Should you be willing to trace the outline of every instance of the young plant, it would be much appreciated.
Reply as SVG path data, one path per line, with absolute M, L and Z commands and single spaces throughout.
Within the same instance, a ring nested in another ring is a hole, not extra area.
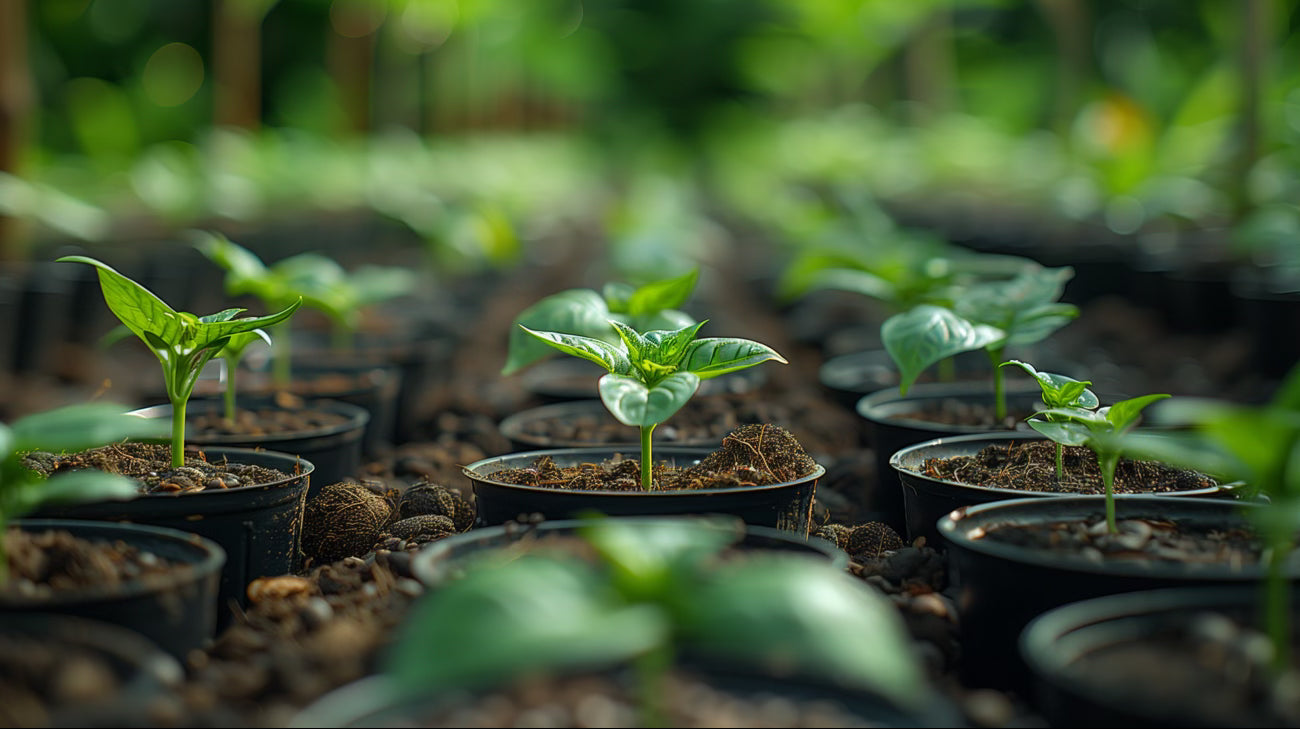
M 89 403 L 61 408 L 27 416 L 9 425 L 0 424 L 0 537 L 11 521 L 43 504 L 60 502 L 67 503 L 106 499 L 128 499 L 140 493 L 138 483 L 125 477 L 93 469 L 85 469 L 56 475 L 46 480 L 22 464 L 24 455 L 31 451 L 67 452 L 93 448 L 129 438 L 165 438 L 168 426 L 158 420 L 131 415 L 123 407 L 107 403 Z M 4 554 L 4 540 L 0 538 L 0 585 L 7 577 L 7 561 Z
M 932 364 L 966 351 L 985 350 L 992 369 L 997 420 L 1002 421 L 1007 415 L 1003 376 L 1000 366 L 1007 346 L 1033 344 L 1042 340 L 1078 316 L 1078 307 L 1058 302 L 1066 282 L 1074 275 L 1071 267 L 1053 269 L 1036 266 L 1022 271 L 1011 279 L 977 283 L 955 292 L 952 306 L 922 305 L 892 317 L 881 325 L 882 342 L 900 371 L 900 393 L 905 394 L 920 373 Z
M 204 232 L 195 244 L 202 253 L 226 271 L 225 289 L 229 295 L 253 295 L 269 310 L 280 310 L 300 298 L 308 306 L 324 313 L 331 320 L 333 344 L 338 348 L 349 347 L 360 324 L 362 311 L 368 306 L 409 293 L 417 285 L 416 275 L 409 270 L 393 267 L 364 266 L 350 274 L 330 258 L 314 253 L 302 253 L 268 266 L 254 253 L 219 234 Z M 291 357 L 290 336 L 278 336 L 273 358 L 273 376 L 279 386 L 284 387 L 289 382 Z
M 735 338 L 695 338 L 705 321 L 673 330 L 655 330 L 642 333 L 616 319 L 608 322 L 620 339 L 612 344 L 601 339 L 553 331 L 535 331 L 521 326 L 522 330 L 562 352 L 597 363 L 608 371 L 598 382 L 599 396 L 611 414 L 624 425 L 640 427 L 642 488 L 653 489 L 651 447 L 653 430 L 688 402 L 703 380 L 747 368 L 769 360 L 788 362 L 769 346 L 751 340 Z
M 1105 505 L 1107 528 L 1110 533 L 1118 533 L 1114 499 L 1114 474 L 1119 461 L 1128 446 L 1129 431 L 1136 425 L 1143 409 L 1155 401 L 1171 397 L 1167 394 L 1151 394 L 1121 401 L 1095 410 L 1082 407 L 1057 407 L 1038 412 L 1027 421 L 1032 428 L 1060 445 L 1086 446 L 1096 453 L 1105 489 Z
M 248 346 L 258 341 L 263 341 L 269 346 L 273 345 L 270 337 L 263 329 L 255 329 L 250 331 L 238 333 L 230 336 L 225 345 L 220 349 L 218 356 L 223 360 L 226 380 L 223 396 L 225 419 L 230 423 L 234 423 L 236 418 L 237 375 L 239 364 Z
M 556 332 L 599 339 L 612 344 L 619 343 L 619 336 L 610 321 L 617 321 L 640 331 L 678 329 L 696 322 L 693 318 L 679 309 L 693 292 L 698 279 L 698 269 L 679 276 L 656 281 L 637 287 L 624 283 L 608 282 L 600 292 L 590 289 L 570 289 L 544 298 L 520 313 L 513 323 L 503 375 L 509 375 L 542 359 L 554 351 L 527 333 L 525 329 Z
M 921 710 L 931 695 L 904 628 L 888 601 L 831 565 L 776 552 L 749 552 L 735 559 L 719 559 L 720 553 L 738 537 L 740 525 L 729 520 L 664 520 L 649 524 L 597 518 L 580 529 L 583 538 L 594 547 L 595 559 L 583 560 L 567 550 L 541 553 L 488 553 L 466 567 L 464 577 L 442 585 L 416 607 L 402 634 L 385 657 L 386 671 L 403 695 L 496 685 L 515 677 L 577 668 L 606 669 L 612 664 L 631 662 L 637 671 L 643 717 L 651 727 L 662 715 L 660 679 L 679 654 L 732 665 L 773 667 L 781 676 L 793 672 L 832 680 L 853 690 L 872 691 L 906 710 Z
M 1053 409 L 1073 409 L 1094 410 L 1101 404 L 1096 395 L 1087 387 L 1092 381 L 1081 381 L 1062 375 L 1039 371 L 1028 363 L 1017 360 L 1010 360 L 1000 363 L 999 368 L 1011 365 L 1018 366 L 1035 379 L 1041 390 L 1041 400 L 1049 411 Z M 1063 455 L 1064 447 L 1060 442 L 1056 442 L 1055 457 L 1055 471 L 1058 481 L 1063 477 Z M 1045 415 L 1046 420 L 1051 421 L 1059 416 Z
M 200 317 L 188 312 L 178 312 L 138 283 L 98 260 L 82 256 L 64 256 L 57 261 L 83 263 L 96 267 L 106 303 L 119 320 L 148 346 L 162 365 L 165 385 L 173 409 L 172 424 L 171 460 L 173 469 L 183 466 L 186 405 L 203 367 L 220 352 L 232 336 L 284 321 L 302 304 L 299 299 L 278 313 L 260 317 L 236 318 L 244 309 L 234 308 Z
M 1277 675 L 1290 667 L 1292 647 L 1291 582 L 1287 566 L 1295 545 L 1295 536 L 1300 529 L 1300 366 L 1293 368 L 1269 402 L 1263 405 L 1248 405 L 1198 398 L 1178 398 L 1164 404 L 1155 412 L 1155 420 L 1162 424 L 1189 427 L 1193 430 L 1141 436 L 1133 445 L 1134 453 L 1212 475 L 1221 482 L 1243 481 L 1247 496 L 1266 496 L 1268 503 L 1251 503 L 1246 512 L 1264 541 L 1267 566 L 1263 605 L 1263 624 L 1273 646 L 1272 667 Z

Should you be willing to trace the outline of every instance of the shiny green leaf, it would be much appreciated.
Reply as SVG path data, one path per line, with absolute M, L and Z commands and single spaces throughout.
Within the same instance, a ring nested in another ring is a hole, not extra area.
M 597 363 L 613 374 L 629 374 L 632 366 L 627 353 L 621 345 L 614 345 L 599 339 L 551 331 L 536 331 L 520 326 L 521 330 L 549 346 L 568 354 Z
M 664 422 L 689 401 L 699 387 L 700 378 L 691 372 L 675 372 L 664 377 L 653 385 L 649 386 L 637 378 L 616 374 L 608 374 L 601 377 L 598 384 L 601 400 L 612 415 L 623 424 L 631 426 L 649 427 Z
M 690 296 L 697 284 L 699 273 L 698 268 L 679 276 L 649 283 L 635 289 L 627 300 L 626 313 L 635 318 L 646 317 L 662 310 L 676 309 L 683 305 Z
M 589 289 L 573 289 L 546 297 L 526 309 L 515 318 L 509 339 L 507 361 L 501 374 L 509 375 L 542 359 L 552 352 L 551 348 L 530 334 L 527 330 L 555 332 L 604 340 L 611 343 L 619 340 L 610 323 L 610 311 L 599 294 Z
M 706 338 L 692 341 L 685 348 L 678 366 L 680 370 L 696 374 L 701 379 L 707 379 L 751 367 L 766 361 L 772 360 L 788 365 L 787 360 L 774 350 L 766 345 L 755 341 L 737 338 Z
M 131 415 L 125 407 L 110 403 L 97 402 L 68 406 L 26 416 L 14 422 L 9 429 L 13 451 L 42 450 L 54 452 L 78 451 L 128 439 L 165 438 L 170 430 L 165 419 L 147 418 Z
M 891 317 L 882 324 L 881 335 L 883 344 L 900 371 L 900 393 L 905 394 L 917 377 L 932 364 L 960 353 L 984 348 L 1005 338 L 1005 333 L 996 327 L 974 323 L 957 315 L 947 308 L 930 305 L 923 305 Z

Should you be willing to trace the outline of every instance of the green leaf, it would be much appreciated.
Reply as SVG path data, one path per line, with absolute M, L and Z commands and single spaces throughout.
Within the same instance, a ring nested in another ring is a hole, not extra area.
M 751 367 L 766 361 L 772 360 L 788 365 L 787 360 L 774 350 L 766 345 L 755 341 L 737 338 L 706 338 L 694 340 L 686 346 L 678 366 L 679 370 L 694 373 L 701 379 L 707 379 Z
M 690 323 L 680 328 L 673 330 L 658 330 L 646 332 L 645 339 L 656 351 L 655 360 L 661 363 L 676 366 L 686 349 L 696 337 L 700 329 L 706 322 Z
M 228 292 L 233 294 L 249 292 L 245 287 L 268 276 L 269 270 L 258 256 L 247 249 L 231 241 L 221 234 L 204 231 L 195 231 L 195 247 L 212 261 L 228 272 L 227 281 Z
M 74 262 L 85 263 L 96 267 L 103 294 L 107 305 L 124 325 L 153 348 L 157 349 L 146 337 L 146 332 L 153 334 L 159 339 L 169 344 L 179 339 L 179 333 L 185 326 L 179 313 L 138 283 L 126 277 L 100 261 L 84 256 L 64 256 L 55 260 L 59 262 Z
M 415 605 L 385 658 L 386 672 L 409 693 L 504 684 L 516 676 L 584 667 L 602 668 L 628 660 L 666 642 L 670 636 L 664 612 L 651 606 L 625 606 L 617 598 L 590 565 L 534 556 L 526 556 L 506 563 L 467 571 L 465 577 L 440 587 Z
M 132 438 L 164 438 L 170 433 L 166 419 L 140 417 L 130 414 L 124 406 L 108 403 L 85 403 L 29 415 L 14 422 L 8 431 L 13 451 L 43 450 L 54 452 L 78 451 Z
M 789 555 L 752 555 L 721 570 L 705 571 L 682 601 L 678 630 L 684 650 L 733 664 L 765 666 L 779 673 L 818 676 L 849 688 L 874 692 L 904 708 L 919 709 L 931 697 L 925 675 L 915 655 L 908 632 L 893 604 L 878 591 L 828 565 Z
M 659 347 L 649 341 L 645 336 L 626 324 L 612 318 L 608 324 L 613 327 L 625 347 L 629 359 L 635 365 L 647 362 L 655 364 L 667 364 L 658 357 Z
M 235 318 L 239 314 L 246 310 L 239 308 L 232 308 L 213 314 L 199 317 L 199 321 L 205 323 L 213 323 L 229 321 Z
M 1114 427 L 1119 432 L 1127 429 L 1136 423 L 1142 410 L 1152 403 L 1159 400 L 1169 398 L 1170 394 L 1150 394 L 1117 402 L 1111 405 L 1106 413 L 1106 418 Z
M 631 284 L 617 282 L 608 282 L 603 286 L 601 294 L 608 308 L 611 313 L 627 314 L 629 302 L 636 290 Z
M 17 450 L 14 446 L 14 435 L 10 427 L 0 422 L 0 461 L 3 461 Z
M 268 346 L 272 346 L 272 339 L 264 329 L 255 329 L 248 332 L 242 332 L 231 336 L 221 350 L 219 355 L 229 360 L 238 361 L 249 346 L 255 342 L 264 341 Z
M 1072 305 L 1057 303 L 1066 283 L 1075 274 L 1070 267 L 1050 269 L 1039 266 L 1024 270 L 1010 280 L 986 282 L 969 286 L 959 293 L 952 308 L 957 315 L 974 323 L 996 327 L 1005 332 L 1005 344 L 1031 344 L 1042 340 L 1078 315 L 1078 309 Z
M 84 469 L 56 475 L 28 490 L 24 495 L 23 503 L 19 507 L 19 512 L 28 512 L 43 504 L 71 504 L 94 501 L 111 500 L 128 500 L 138 497 L 141 492 L 139 482 L 120 475 L 92 469 Z
M 652 386 L 648 386 L 637 378 L 616 374 L 608 374 L 601 377 L 598 384 L 601 400 L 619 422 L 631 426 L 649 427 L 664 422 L 689 401 L 699 387 L 700 379 L 697 375 L 687 372 L 676 372 L 666 376 Z
M 1093 409 L 1099 406 L 1100 402 L 1096 395 L 1086 387 L 1092 382 L 1078 380 L 1062 375 L 1039 371 L 1028 363 L 1014 359 L 1000 363 L 999 367 L 1010 365 L 1018 366 L 1033 377 L 1039 385 L 1042 392 L 1042 400 L 1049 408 L 1069 407 Z
M 843 268 L 821 270 L 810 277 L 807 288 L 838 290 L 859 294 L 886 302 L 894 302 L 898 299 L 899 289 L 895 283 L 881 276 L 867 271 Z
M 972 323 L 946 308 L 932 305 L 923 305 L 891 317 L 882 324 L 881 331 L 882 343 L 900 370 L 900 393 L 905 394 L 917 377 L 932 364 L 960 353 L 981 349 L 1004 339 L 1005 333 L 996 327 Z
M 1031 428 L 1057 443 L 1068 446 L 1081 446 L 1086 445 L 1092 436 L 1092 431 L 1084 424 L 1079 422 L 1049 421 L 1032 418 L 1026 421 Z
M 680 308 L 690 296 L 697 284 L 699 273 L 698 268 L 679 276 L 649 283 L 637 288 L 627 300 L 626 313 L 635 318 L 647 316 L 659 311 Z
M 632 367 L 627 353 L 623 348 L 599 339 L 559 332 L 543 331 L 535 331 L 521 325 L 520 329 L 529 335 L 562 352 L 598 363 L 609 372 L 622 375 L 628 374 Z
M 580 532 L 613 570 L 615 583 L 622 593 L 634 599 L 653 601 L 681 592 L 678 582 L 701 562 L 718 554 L 727 546 L 737 543 L 744 536 L 744 522 L 735 516 L 712 516 L 687 519 L 635 520 L 599 518 L 588 521 L 580 527 Z
M 688 314 L 682 311 L 674 309 L 666 309 L 631 319 L 627 323 L 642 332 L 649 332 L 662 330 L 673 331 L 695 324 L 696 320 Z
M 551 349 L 526 330 L 547 331 L 599 339 L 612 343 L 618 341 L 617 335 L 609 323 L 611 317 L 609 308 L 599 294 L 589 289 L 572 289 L 546 297 L 526 309 L 515 319 L 510 336 L 507 359 L 502 374 L 508 375 L 541 359 L 551 353 Z
M 361 308 L 406 295 L 415 291 L 419 282 L 419 276 L 415 271 L 400 267 L 364 265 L 347 274 L 347 283 L 352 292 L 356 307 Z

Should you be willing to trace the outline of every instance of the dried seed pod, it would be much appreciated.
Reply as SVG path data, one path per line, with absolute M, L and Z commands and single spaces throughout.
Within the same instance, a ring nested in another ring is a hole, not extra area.
M 369 552 L 392 517 L 392 506 L 381 496 L 359 484 L 342 482 L 325 486 L 317 496 L 308 501 L 305 510 L 301 544 L 304 555 L 318 563 L 326 563 Z
M 427 483 L 417 484 L 407 489 L 398 504 L 398 518 L 403 519 L 423 515 L 442 515 L 452 520 L 457 531 L 466 531 L 472 526 L 474 518 L 474 507 L 457 493 L 442 485 Z
M 388 535 L 411 542 L 427 542 L 457 533 L 457 529 L 449 516 L 425 514 L 404 519 L 392 523 L 388 529 Z
M 879 522 L 869 522 L 852 529 L 848 536 L 844 549 L 852 556 L 859 556 L 878 557 L 889 551 L 900 549 L 905 545 L 902 539 L 889 525 Z

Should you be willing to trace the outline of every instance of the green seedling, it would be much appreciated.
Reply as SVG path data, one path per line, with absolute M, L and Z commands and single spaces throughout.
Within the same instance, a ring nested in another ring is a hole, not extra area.
M 1087 387 L 1092 381 L 1080 381 L 1063 375 L 1039 371 L 1030 364 L 1017 360 L 1010 360 L 1002 363 L 998 367 L 1013 365 L 1018 366 L 1034 378 L 1041 388 L 1041 399 L 1048 410 L 1065 408 L 1072 409 L 1094 410 L 1101 405 L 1096 395 Z M 1056 442 L 1055 457 L 1055 471 L 1058 481 L 1063 477 L 1063 444 Z M 1043 416 L 1049 421 L 1058 416 Z
M 513 323 L 503 375 L 509 375 L 542 359 L 554 351 L 529 334 L 524 330 L 550 331 L 599 339 L 615 345 L 621 340 L 610 321 L 617 321 L 639 331 L 667 330 L 678 329 L 696 322 L 693 318 L 679 309 L 694 291 L 698 278 L 698 269 L 679 276 L 656 281 L 637 287 L 623 283 L 607 283 L 600 292 L 590 289 L 570 289 L 544 298 L 520 313 Z
M 922 305 L 891 317 L 881 325 L 882 342 L 900 371 L 900 393 L 905 394 L 920 373 L 933 364 L 963 352 L 984 349 L 989 359 L 993 376 L 996 416 L 1000 422 L 1007 416 L 1003 374 L 1000 366 L 1008 346 L 1033 344 L 1041 341 L 1079 315 L 1076 306 L 1057 302 L 1073 273 L 1070 267 L 1052 269 L 1039 266 L 1023 270 L 1011 279 L 973 284 L 956 292 L 951 306 Z
M 61 408 L 27 416 L 9 425 L 0 424 L 0 536 L 11 521 L 45 504 L 131 498 L 139 493 L 139 484 L 125 477 L 93 469 L 85 469 L 56 475 L 46 479 L 23 465 L 23 456 L 31 451 L 68 452 L 98 447 L 129 438 L 159 438 L 167 436 L 167 424 L 158 420 L 131 415 L 123 407 L 107 403 L 89 403 Z M 0 585 L 6 580 L 8 563 L 4 554 L 4 540 L 0 538 Z
M 1027 421 L 1030 426 L 1059 445 L 1086 446 L 1096 453 L 1105 489 L 1105 506 L 1107 527 L 1110 534 L 1118 533 L 1114 499 L 1114 474 L 1121 456 L 1127 447 L 1130 432 L 1137 423 L 1143 410 L 1153 402 L 1170 397 L 1168 394 L 1150 394 L 1120 401 L 1109 406 L 1093 410 L 1081 407 L 1057 407 L 1038 412 Z
M 302 253 L 268 266 L 254 253 L 219 234 L 203 232 L 195 244 L 202 253 L 226 271 L 225 289 L 229 295 L 253 295 L 269 310 L 279 310 L 300 299 L 308 306 L 322 312 L 331 320 L 333 344 L 337 349 L 351 346 L 365 307 L 409 293 L 416 287 L 417 277 L 412 271 L 395 267 L 364 266 L 350 274 L 330 258 L 314 253 Z M 280 387 L 286 387 L 290 378 L 291 350 L 287 334 L 276 338 L 277 345 L 273 354 L 273 377 Z
M 788 362 L 769 346 L 751 340 L 735 338 L 695 338 L 705 321 L 673 330 L 654 330 L 643 334 L 618 320 L 609 320 L 620 340 L 612 344 L 601 339 L 552 331 L 536 331 L 520 326 L 522 330 L 560 351 L 599 364 L 608 371 L 598 382 L 599 396 L 611 414 L 624 425 L 640 427 L 642 488 L 653 489 L 651 448 L 653 430 L 688 402 L 703 380 L 744 369 L 769 360 Z
M 203 367 L 225 347 L 230 337 L 284 321 L 302 304 L 298 299 L 278 313 L 265 316 L 236 318 L 244 309 L 234 308 L 201 317 L 191 313 L 176 311 L 141 285 L 100 261 L 82 256 L 64 256 L 57 261 L 84 263 L 96 267 L 106 303 L 119 320 L 148 346 L 162 365 L 166 389 L 172 408 L 172 426 L 171 459 L 173 468 L 183 467 L 186 406 Z
M 1272 644 L 1272 667 L 1279 675 L 1291 666 L 1292 634 L 1291 581 L 1286 567 L 1295 545 L 1295 536 L 1300 529 L 1300 367 L 1293 368 L 1269 402 L 1263 405 L 1247 405 L 1200 398 L 1178 398 L 1164 404 L 1153 413 L 1155 421 L 1164 425 L 1188 427 L 1192 430 L 1141 435 L 1132 447 L 1144 456 L 1210 474 L 1221 482 L 1241 481 L 1247 496 L 1266 496 L 1267 504 L 1252 503 L 1246 511 L 1264 541 L 1267 562 L 1263 624 Z
M 235 423 L 236 413 L 237 374 L 239 365 L 248 347 L 255 342 L 264 341 L 268 346 L 272 346 L 272 341 L 269 335 L 261 329 L 254 330 L 231 335 L 218 354 L 225 364 L 225 375 L 226 379 L 223 397 L 225 419 L 230 423 Z
M 580 529 L 597 556 L 584 560 L 571 551 L 488 553 L 466 568 L 464 578 L 441 585 L 419 604 L 386 657 L 386 672 L 404 694 L 486 687 L 525 675 L 580 668 L 601 669 L 629 661 L 637 671 L 644 725 L 653 726 L 663 719 L 661 678 L 679 655 L 736 665 L 770 667 L 779 675 L 799 674 L 833 680 L 851 690 L 872 691 L 906 709 L 920 709 L 931 695 L 905 629 L 888 600 L 827 563 L 773 551 L 746 552 L 734 559 L 719 559 L 723 550 L 737 541 L 743 526 L 731 520 L 662 520 L 651 524 L 596 518 Z

